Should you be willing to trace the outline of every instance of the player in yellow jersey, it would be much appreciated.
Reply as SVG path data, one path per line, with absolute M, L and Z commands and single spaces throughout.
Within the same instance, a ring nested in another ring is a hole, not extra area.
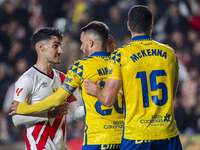
M 116 96 L 116 101 L 114 105 L 108 108 L 104 106 L 100 103 L 96 97 L 87 94 L 84 85 L 84 80 L 89 79 L 95 82 L 102 78 L 101 87 L 104 87 L 107 78 L 108 72 L 107 66 L 109 61 L 110 53 L 106 51 L 106 41 L 107 43 L 109 29 L 104 23 L 96 21 L 90 23 L 81 29 L 81 37 L 80 39 L 82 43 L 81 48 L 86 58 L 82 60 L 75 61 L 73 65 L 69 70 L 65 77 L 65 80 L 61 87 L 53 94 L 51 96 L 36 104 L 30 105 L 26 103 L 19 103 L 13 102 L 12 110 L 16 110 L 16 106 L 18 105 L 17 114 L 23 114 L 35 112 L 40 111 L 51 108 L 52 106 L 56 106 L 62 103 L 66 97 L 67 97 L 78 87 L 80 91 L 82 98 L 84 107 L 85 115 L 85 123 L 84 140 L 82 150 L 118 150 L 120 147 L 121 139 L 122 135 L 123 121 L 122 94 L 118 93 L 118 99 Z
M 108 73 L 109 71 L 108 79 L 103 90 L 100 87 L 100 82 L 95 83 L 89 80 L 85 80 L 85 86 L 87 93 L 97 97 L 102 104 L 108 107 L 112 106 L 116 101 L 117 93 L 122 84 L 124 95 L 124 121 L 122 142 L 120 149 L 125 150 L 181 150 L 182 148 L 179 137 L 179 133 L 177 127 L 174 115 L 173 104 L 173 100 L 175 96 L 178 82 L 178 75 L 179 69 L 176 55 L 173 49 L 168 46 L 155 41 L 149 36 L 153 26 L 152 15 L 147 7 L 138 5 L 129 10 L 127 26 L 132 36 L 131 42 L 124 46 L 116 50 L 112 53 L 108 67 Z

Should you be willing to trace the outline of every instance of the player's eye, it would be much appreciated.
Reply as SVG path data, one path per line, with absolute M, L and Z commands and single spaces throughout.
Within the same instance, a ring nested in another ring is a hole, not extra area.
M 58 44 L 54 44 L 53 46 L 56 50 L 59 46 Z

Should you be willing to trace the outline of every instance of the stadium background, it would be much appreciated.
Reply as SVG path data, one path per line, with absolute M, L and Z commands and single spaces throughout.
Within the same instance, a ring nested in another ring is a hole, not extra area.
M 64 35 L 62 48 L 64 52 L 62 55 L 62 64 L 53 66 L 66 73 L 71 64 L 77 59 L 81 59 L 82 55 L 79 48 L 80 44 L 79 36 L 81 27 L 93 20 L 97 20 L 105 22 L 110 29 L 110 33 L 115 39 L 118 47 L 130 41 L 130 34 L 126 28 L 127 14 L 131 6 L 139 4 L 148 5 L 154 16 L 154 26 L 152 34 L 153 39 L 172 46 L 175 50 L 179 59 L 180 71 L 180 78 L 177 96 L 174 102 L 175 114 L 180 135 L 184 150 L 200 150 L 200 60 L 200 0 L 50 0 L 0 0 L 0 150 L 20 150 L 24 149 L 24 127 L 15 127 L 12 123 L 11 118 L 8 114 L 11 105 L 12 97 L 14 90 L 14 83 L 20 75 L 21 75 L 31 66 L 36 62 L 37 57 L 35 52 L 30 43 L 30 37 L 35 30 L 44 26 L 55 27 L 63 31 Z M 69 150 L 76 150 L 80 149 L 82 143 L 83 135 L 84 121 L 78 123 L 72 120 L 69 114 L 67 120 L 67 142 Z M 81 105 L 80 95 L 76 91 L 76 95 Z

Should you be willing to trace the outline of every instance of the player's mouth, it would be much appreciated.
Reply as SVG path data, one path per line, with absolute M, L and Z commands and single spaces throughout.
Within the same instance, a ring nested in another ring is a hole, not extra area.
M 56 62 L 60 62 L 60 58 L 61 57 L 57 56 L 54 58 Z

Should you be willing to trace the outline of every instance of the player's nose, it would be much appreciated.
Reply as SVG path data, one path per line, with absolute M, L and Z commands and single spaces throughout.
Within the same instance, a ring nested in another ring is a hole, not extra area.
M 63 52 L 61 48 L 59 48 L 58 51 L 59 54 L 62 54 Z

